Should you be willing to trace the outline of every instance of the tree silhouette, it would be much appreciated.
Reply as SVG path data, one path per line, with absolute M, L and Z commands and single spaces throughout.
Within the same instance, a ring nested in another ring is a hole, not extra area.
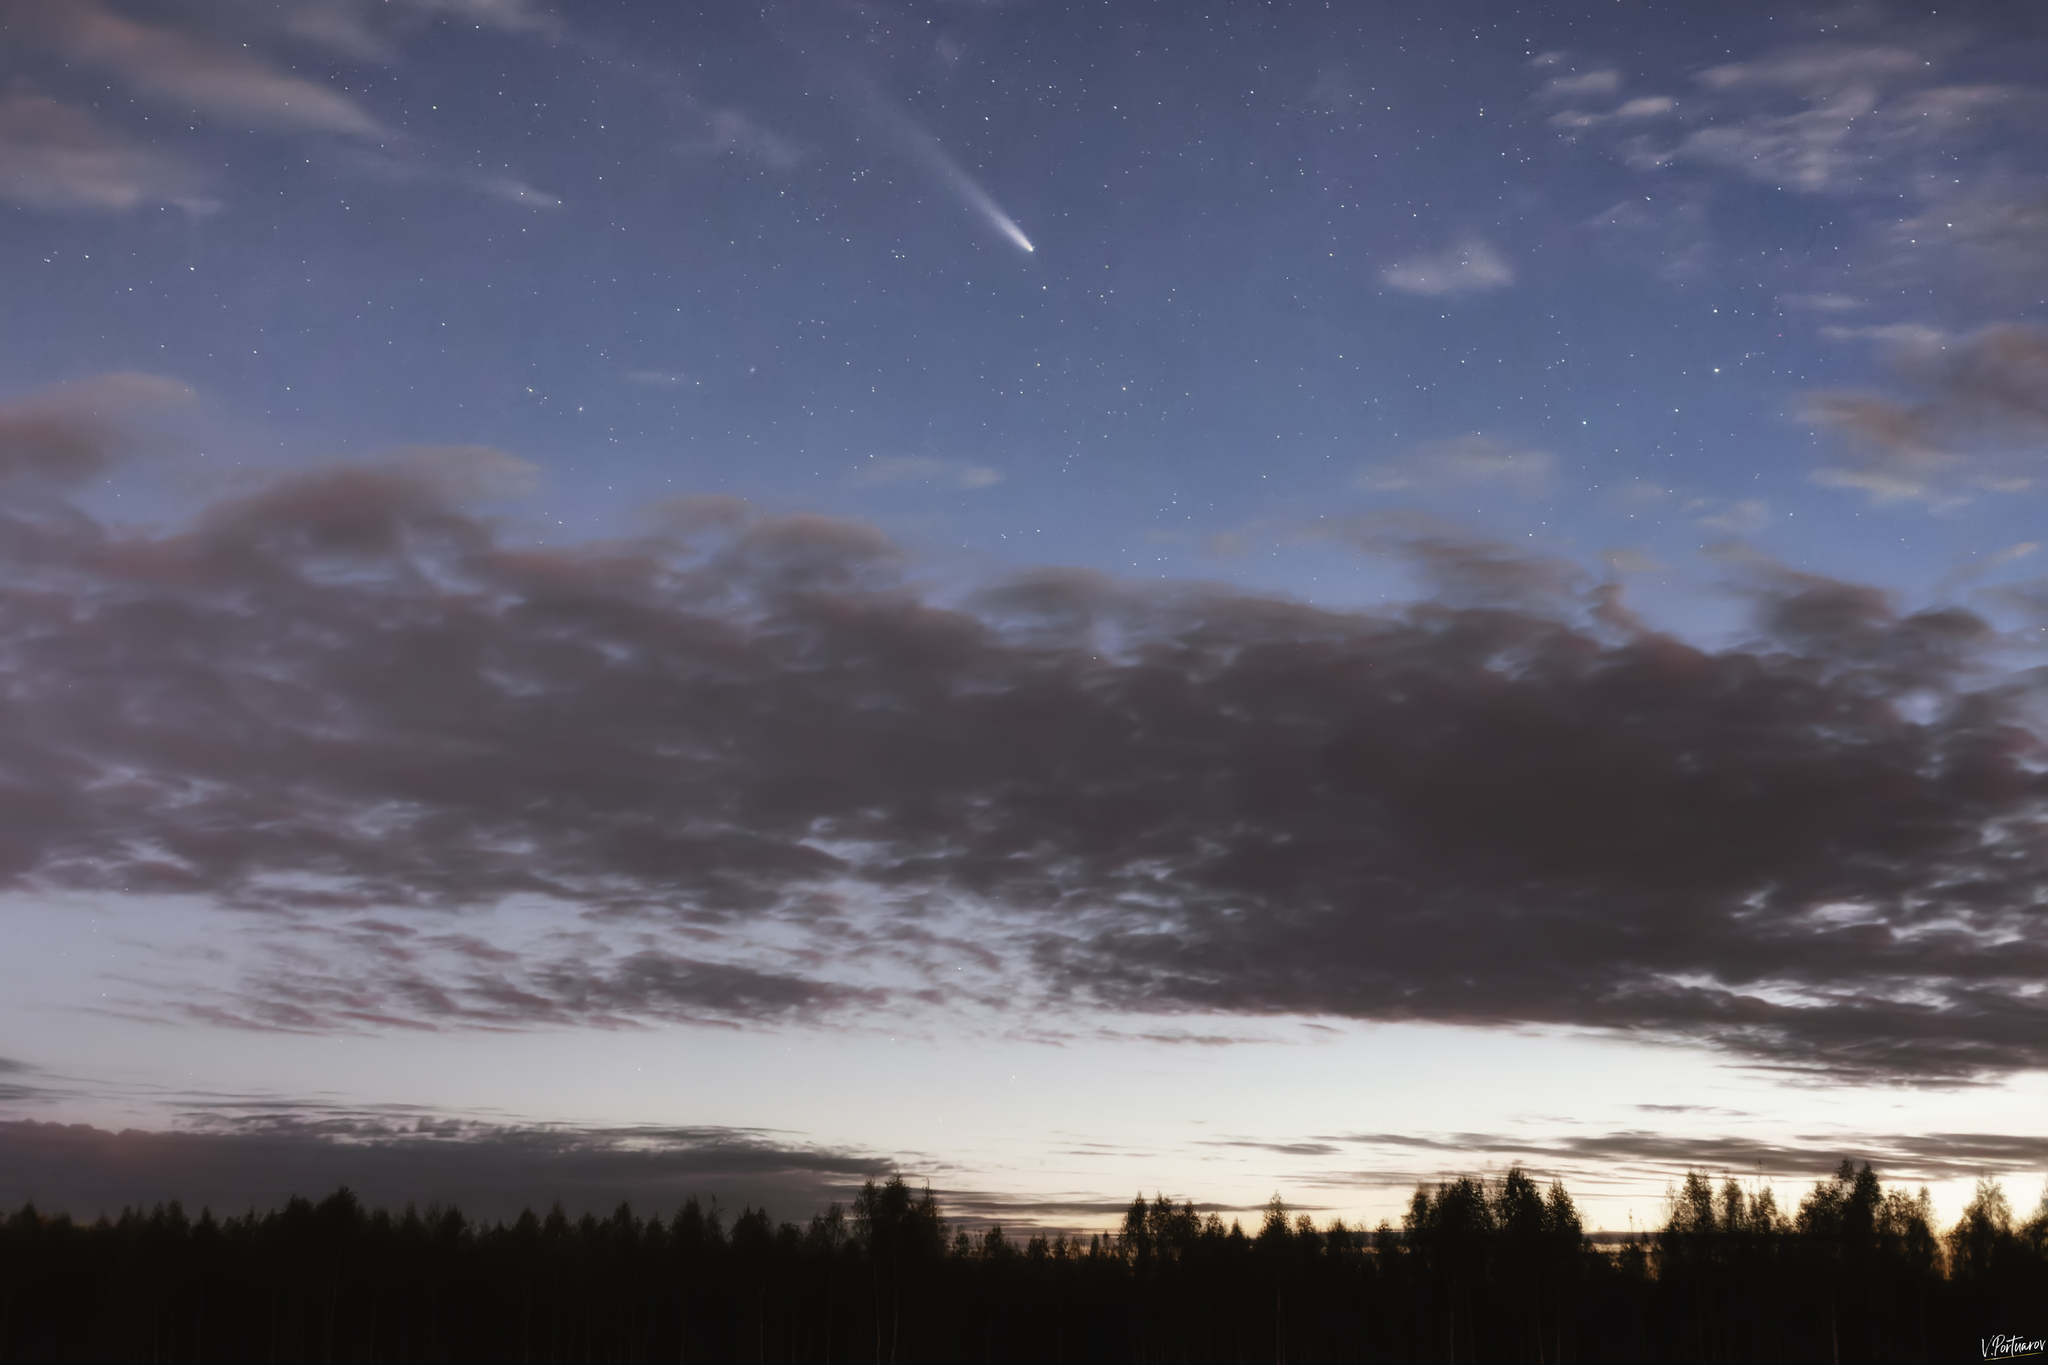
M 525 1212 L 507 1223 L 476 1224 L 451 1207 L 368 1209 L 349 1191 L 227 1218 L 170 1203 L 85 1225 L 27 1206 L 0 1221 L 0 1362 L 280 1365 L 591 1361 L 829 1365 L 981 1361 L 986 1365 L 1276 1365 L 1758 1361 L 1926 1362 L 1959 1357 L 2048 1301 L 2048 1201 L 2022 1225 L 1996 1182 L 1984 1182 L 1956 1225 L 1938 1237 L 1926 1193 L 1885 1187 L 1867 1166 L 1845 1164 L 1806 1193 L 1788 1220 L 1768 1187 L 1689 1171 L 1656 1234 L 1615 1245 L 1588 1240 L 1569 1192 L 1515 1167 L 1493 1181 L 1462 1175 L 1416 1189 L 1401 1224 L 1366 1233 L 1272 1199 L 1259 1213 L 1256 1233 L 1166 1193 L 1134 1199 L 1115 1232 L 1084 1237 L 945 1220 L 936 1197 L 895 1175 L 797 1225 L 748 1206 L 726 1225 L 718 1210 L 689 1199 L 666 1221 L 620 1205 L 607 1216 Z

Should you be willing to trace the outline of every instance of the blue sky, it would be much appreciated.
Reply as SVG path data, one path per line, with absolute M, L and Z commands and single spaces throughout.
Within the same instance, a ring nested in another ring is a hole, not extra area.
M 1143 1187 L 1252 1206 L 1271 1194 L 1377 1218 L 1419 1177 L 1522 1160 L 1585 1184 L 1601 1219 L 1642 1218 L 1687 1164 L 1796 1181 L 1859 1154 L 1949 1197 L 1984 1172 L 2035 1183 L 2043 1064 L 2039 496 L 2048 429 L 2048 170 L 2042 24 L 2016 7 L 1744 6 L 798 4 L 734 11 L 472 0 L 14 1 L 0 6 L 0 453 L 11 598 L 0 612 L 7 1004 L 0 1011 L 6 1141 L 160 1144 L 60 1197 L 105 1203 L 178 1181 L 224 1200 L 331 1177 L 426 1199 L 442 1150 L 548 1152 L 471 1190 L 485 1204 L 588 1155 L 576 1193 L 636 1190 L 627 1148 L 680 1162 L 645 1199 L 699 1179 L 799 1214 L 861 1172 L 903 1165 L 992 1216 L 1085 1219 Z

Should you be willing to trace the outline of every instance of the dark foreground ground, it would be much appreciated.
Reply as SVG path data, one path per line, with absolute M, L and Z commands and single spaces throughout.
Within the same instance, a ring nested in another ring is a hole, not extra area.
M 1417 1191 L 1401 1228 L 1318 1227 L 1274 1204 L 1255 1233 L 1165 1199 L 1135 1201 L 1119 1233 L 1075 1239 L 948 1227 L 935 1200 L 894 1179 L 798 1226 L 750 1208 L 729 1222 L 691 1202 L 670 1220 L 525 1215 L 512 1224 L 471 1225 L 455 1210 L 367 1211 L 346 1191 L 262 1215 L 190 1218 L 175 1205 L 87 1226 L 25 1208 L 0 1224 L 0 1362 L 704 1362 L 912 1365 L 923 1362 L 1180 1363 L 1461 1362 L 1946 1362 L 1985 1359 L 1994 1338 L 2048 1338 L 2048 1215 L 2017 1221 L 1996 1186 L 1985 1186 L 1957 1226 L 1938 1235 L 1925 1203 L 1846 1165 L 1784 1214 L 1770 1193 L 1689 1177 L 1661 1231 L 1616 1245 L 1588 1241 L 1568 1193 L 1514 1171 L 1495 1183 L 1464 1178 Z

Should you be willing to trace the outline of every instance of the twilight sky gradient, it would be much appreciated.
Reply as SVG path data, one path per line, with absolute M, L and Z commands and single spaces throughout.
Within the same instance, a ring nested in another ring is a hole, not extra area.
M 0 1199 L 87 1211 L 173 1196 L 233 1208 L 348 1181 L 374 1200 L 673 1205 L 691 1191 L 793 1217 L 899 1166 L 973 1218 L 1093 1224 L 1144 1187 L 1236 1208 L 1270 1196 L 1376 1222 L 1422 1177 L 1522 1163 L 1566 1178 L 1607 1227 L 1657 1220 L 1666 1180 L 1689 1165 L 1795 1185 L 1853 1154 L 1957 1207 L 1970 1180 L 1999 1173 L 2027 1204 L 2048 1166 L 2048 576 L 2048 15 L 2025 5 L 1502 4 L 774 3 L 752 8 L 476 0 L 0 0 Z

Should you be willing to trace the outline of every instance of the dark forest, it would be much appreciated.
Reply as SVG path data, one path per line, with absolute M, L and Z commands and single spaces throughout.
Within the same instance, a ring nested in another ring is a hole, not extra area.
M 190 1216 L 175 1203 L 86 1224 L 26 1207 L 0 1222 L 0 1362 L 640 1362 L 855 1365 L 973 1362 L 1318 1365 L 1322 1362 L 1926 1362 L 1981 1358 L 1991 1337 L 2040 1337 L 2048 1327 L 2048 1208 L 2017 1219 L 1999 1185 L 1985 1181 L 1957 1224 L 1938 1232 L 1928 1203 L 1847 1162 L 1785 1210 L 1769 1188 L 1692 1173 L 1671 1192 L 1664 1226 L 1620 1239 L 1588 1236 L 1568 1191 L 1516 1169 L 1495 1180 L 1463 1177 L 1416 1189 L 1400 1227 L 1321 1226 L 1275 1199 L 1254 1230 L 1165 1197 L 1137 1198 L 1114 1233 L 1023 1237 L 946 1220 L 937 1198 L 895 1177 L 798 1225 L 749 1207 L 728 1218 L 692 1199 L 670 1219 L 527 1212 L 511 1223 L 473 1224 L 452 1208 L 368 1210 L 348 1190 L 241 1217 Z

